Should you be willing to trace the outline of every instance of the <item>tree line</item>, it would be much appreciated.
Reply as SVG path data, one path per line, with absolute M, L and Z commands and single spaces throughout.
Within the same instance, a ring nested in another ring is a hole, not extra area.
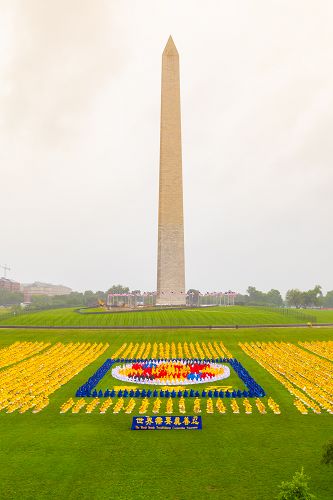
M 98 305 L 99 300 L 106 301 L 108 293 L 129 293 L 130 289 L 119 284 L 120 285 L 114 285 L 106 291 L 100 291 L 94 292 L 90 290 L 87 290 L 83 292 L 72 292 L 66 295 L 49 296 L 45 295 L 32 295 L 31 300 L 30 309 L 39 309 L 48 308 L 84 306 L 91 307 Z M 8 292 L 10 291 L 0 289 L 0 306 L 12 306 L 21 304 L 24 300 L 24 294 L 20 292 Z M 138 290 L 132 292 L 139 292 Z
M 272 289 L 267 292 L 261 291 L 252 286 L 249 286 L 246 294 L 238 294 L 235 301 L 236 305 L 281 307 L 286 306 L 300 308 L 309 308 L 318 307 L 329 308 L 333 307 L 333 290 L 328 292 L 324 296 L 321 285 L 316 285 L 312 290 L 302 291 L 298 289 L 289 289 L 284 299 L 278 289 Z M 88 290 L 81 292 L 73 292 L 67 295 L 50 296 L 42 295 L 31 296 L 31 300 L 30 309 L 36 309 L 64 307 L 82 307 L 80 306 L 92 307 L 98 305 L 100 301 L 106 301 L 108 293 L 130 293 L 130 288 L 120 284 L 111 286 L 107 291 L 99 291 L 95 292 Z M 24 298 L 22 293 L 17 292 L 13 293 L 5 290 L 0 290 L 0 306 L 13 306 L 18 305 L 23 302 Z M 199 294 L 200 290 L 191 289 L 186 292 L 194 295 Z M 132 290 L 131 293 L 141 294 L 140 290 Z
M 247 295 L 238 295 L 237 298 L 236 303 L 249 305 L 286 306 L 300 308 L 333 308 L 333 290 L 323 294 L 321 285 L 317 285 L 310 290 L 302 291 L 296 288 L 288 290 L 284 300 L 278 290 L 273 289 L 266 293 L 258 290 L 254 287 L 248 287 L 247 291 Z

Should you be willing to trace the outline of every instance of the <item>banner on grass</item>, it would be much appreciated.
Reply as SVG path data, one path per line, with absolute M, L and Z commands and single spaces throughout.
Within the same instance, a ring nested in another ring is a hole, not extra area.
M 170 430 L 174 429 L 185 430 L 202 430 L 202 421 L 201 416 L 134 416 L 132 422 L 131 430 Z

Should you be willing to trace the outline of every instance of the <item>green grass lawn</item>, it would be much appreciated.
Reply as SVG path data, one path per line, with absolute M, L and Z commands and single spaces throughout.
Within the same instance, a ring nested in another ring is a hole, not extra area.
M 4 314 L 8 314 L 9 313 L 11 309 L 8 307 L 6 307 L 0 306 L 0 316 Z
M 289 480 L 296 470 L 304 466 L 305 472 L 311 476 L 311 488 L 320 500 L 331 500 L 333 489 L 333 469 L 320 464 L 323 444 L 333 437 L 332 414 L 302 415 L 292 405 L 293 399 L 284 387 L 239 348 L 238 342 L 279 340 L 297 343 L 298 340 L 333 340 L 333 328 L 282 329 L 209 331 L 205 330 L 122 331 L 0 330 L 0 348 L 15 341 L 40 340 L 53 342 L 88 341 L 109 342 L 110 349 L 50 397 L 50 405 L 39 414 L 0 413 L 1 436 L 0 445 L 0 498 L 5 499 L 19 498 L 28 499 L 145 499 L 150 497 L 165 499 L 200 499 L 205 496 L 212 499 L 271 500 L 276 496 L 277 485 L 283 480 Z M 132 415 L 108 413 L 104 415 L 95 412 L 90 415 L 84 413 L 59 415 L 59 408 L 113 352 L 125 342 L 188 342 L 197 341 L 221 341 L 242 363 L 256 380 L 280 406 L 282 415 L 275 415 L 271 412 L 261 416 L 256 410 L 252 415 L 234 415 L 229 411 L 224 415 L 203 413 L 203 430 L 194 432 L 182 431 L 129 431 Z M 236 314 L 229 310 L 224 312 L 225 316 Z
M 326 309 L 318 310 L 301 309 L 300 311 L 306 314 L 314 314 L 317 318 L 317 322 L 320 323 L 329 323 L 333 322 L 333 309 L 329 309 L 325 310 Z
M 283 310 L 279 309 L 273 310 L 257 307 L 250 307 L 234 306 L 232 307 L 216 307 L 180 310 L 145 311 L 117 313 L 105 313 L 89 314 L 89 310 L 85 313 L 81 314 L 71 308 L 57 309 L 31 313 L 26 313 L 8 318 L 0 318 L 0 325 L 55 326 L 110 326 L 176 326 L 235 325 L 280 324 L 307 323 L 297 310 Z M 317 315 L 317 311 L 304 311 L 303 314 Z M 333 321 L 333 311 L 323 311 L 331 314 L 331 321 Z M 324 321 L 328 321 L 328 313 Z

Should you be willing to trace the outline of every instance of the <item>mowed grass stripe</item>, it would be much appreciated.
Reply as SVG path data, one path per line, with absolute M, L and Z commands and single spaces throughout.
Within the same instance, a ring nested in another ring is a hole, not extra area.
M 221 307 L 180 310 L 146 311 L 111 313 L 104 312 L 93 314 L 86 312 L 79 313 L 74 309 L 59 309 L 27 313 L 4 319 L 0 317 L 0 325 L 54 326 L 173 326 L 245 325 L 266 324 L 290 324 L 305 323 L 306 319 L 299 317 L 297 311 L 291 311 L 287 314 L 281 309 L 272 310 L 256 307 L 246 307 L 235 306 L 231 307 Z M 333 321 L 333 311 L 314 311 L 319 323 Z

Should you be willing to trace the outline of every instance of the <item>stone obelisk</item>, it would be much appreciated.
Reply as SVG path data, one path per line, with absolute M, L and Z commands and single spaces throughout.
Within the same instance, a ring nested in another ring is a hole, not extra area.
M 182 176 L 181 120 L 180 101 L 179 54 L 170 35 L 162 56 L 161 120 L 160 129 L 160 162 L 159 195 L 158 238 L 157 298 L 156 305 L 182 305 L 186 303 L 185 286 L 184 251 L 183 197 Z

